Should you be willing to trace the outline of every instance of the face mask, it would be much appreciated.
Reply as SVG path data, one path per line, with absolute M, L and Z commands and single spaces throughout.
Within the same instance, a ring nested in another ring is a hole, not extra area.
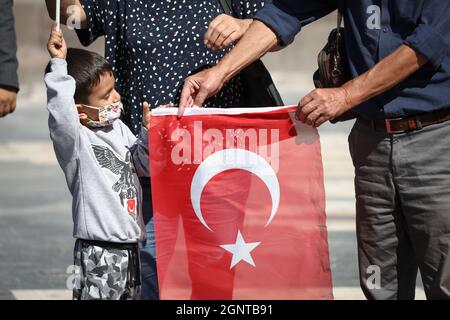
M 102 107 L 97 109 L 90 106 L 83 106 L 89 108 L 97 110 L 99 120 L 97 121 L 89 119 L 87 121 L 88 126 L 96 128 L 100 128 L 108 126 L 113 124 L 113 122 L 120 118 L 121 113 L 123 106 L 121 101 L 108 105 Z

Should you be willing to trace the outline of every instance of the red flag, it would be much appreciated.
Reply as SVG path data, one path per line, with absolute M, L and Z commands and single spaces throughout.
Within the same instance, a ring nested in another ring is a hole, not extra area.
M 319 137 L 317 130 L 294 120 L 295 107 L 248 109 L 190 109 L 183 118 L 177 120 L 176 109 L 155 109 L 151 120 L 150 139 L 151 173 L 158 274 L 161 299 L 332 299 L 332 284 L 328 252 L 322 163 Z

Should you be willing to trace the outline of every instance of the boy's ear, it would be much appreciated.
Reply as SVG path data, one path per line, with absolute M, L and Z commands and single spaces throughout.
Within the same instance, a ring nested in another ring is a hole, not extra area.
M 76 106 L 79 116 L 80 120 L 84 120 L 88 119 L 88 117 L 86 113 L 85 113 L 83 109 L 83 105 L 81 104 L 76 104 Z

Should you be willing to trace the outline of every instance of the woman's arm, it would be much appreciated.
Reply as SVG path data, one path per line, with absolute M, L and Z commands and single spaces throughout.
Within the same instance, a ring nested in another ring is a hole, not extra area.
M 223 49 L 227 47 L 234 42 L 240 39 L 248 29 L 254 19 L 240 19 L 224 14 L 222 14 L 217 17 L 210 23 L 207 31 L 204 38 L 204 42 L 207 47 L 214 50 L 218 50 Z
M 225 48 L 237 41 L 241 39 L 252 23 L 254 15 L 270 1 L 268 0 L 248 0 L 244 1 L 240 0 L 227 0 L 223 1 L 220 1 L 225 12 L 216 17 L 210 24 L 205 36 L 205 45 L 209 48 L 215 50 L 220 50 Z M 228 3 L 227 9 L 223 2 Z M 227 12 L 230 8 L 231 12 Z
M 241 70 L 262 56 L 276 46 L 278 42 L 276 34 L 262 22 L 255 20 L 249 29 L 233 50 L 229 53 L 215 66 L 209 69 L 200 72 L 189 77 L 185 81 L 180 100 L 178 115 L 180 118 L 183 114 L 185 109 L 194 106 L 202 106 L 205 100 L 220 91 L 226 81 L 234 77 Z

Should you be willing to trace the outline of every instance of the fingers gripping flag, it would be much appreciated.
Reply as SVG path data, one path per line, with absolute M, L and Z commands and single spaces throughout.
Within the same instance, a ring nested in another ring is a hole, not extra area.
M 316 129 L 294 121 L 295 107 L 252 109 L 192 109 L 178 121 L 175 108 L 154 110 L 149 132 L 152 190 L 159 284 L 161 299 L 333 299 L 327 239 L 322 163 L 319 137 Z

